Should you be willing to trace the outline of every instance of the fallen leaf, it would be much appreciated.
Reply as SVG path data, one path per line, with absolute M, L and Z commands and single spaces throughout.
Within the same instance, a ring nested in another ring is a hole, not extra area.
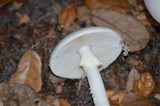
M 133 90 L 136 94 L 146 97 L 150 97 L 148 96 L 154 91 L 155 87 L 155 82 L 153 78 L 152 74 L 148 73 L 150 72 L 144 72 L 146 73 L 142 73 L 144 74 L 136 81 L 134 85 Z
M 41 60 L 38 54 L 32 50 L 28 50 L 22 57 L 19 63 L 17 71 L 13 74 L 10 80 L 10 83 L 16 83 L 23 84 L 27 85 L 31 87 L 37 92 L 39 92 L 41 90 L 42 82 L 41 73 L 41 69 L 42 65 Z
M 30 20 L 30 16 L 29 18 L 28 14 L 25 14 L 21 16 L 19 20 L 18 25 L 20 25 L 28 23 Z
M 73 0 L 73 2 L 66 7 L 61 10 L 59 17 L 59 24 L 63 25 L 65 27 L 71 26 L 70 25 L 76 18 L 77 13 L 76 15 L 77 9 L 77 1 L 79 0 Z
M 84 0 L 85 3 L 90 10 L 97 9 L 98 8 L 102 8 L 115 10 L 124 12 L 128 12 L 131 11 L 132 7 L 128 2 L 127 0 Z
M 150 98 L 146 98 L 135 94 L 131 92 L 130 92 L 126 94 L 124 101 L 124 105 L 122 106 L 153 106 L 150 100 L 148 99 Z
M 150 26 L 151 24 L 146 15 L 145 12 L 142 12 L 135 14 L 134 17 L 139 20 L 142 24 L 146 26 Z
M 106 1 L 104 0 L 84 0 L 85 3 L 88 8 L 92 10 L 92 9 L 99 8 L 104 8 L 108 5 L 106 5 Z
M 4 82 L 0 84 L 0 102 L 1 102 L 0 106 L 54 106 L 47 103 L 42 99 L 41 98 L 39 94 L 34 91 L 34 90 L 27 86 L 22 84 L 13 84 L 9 83 L 11 84 L 5 83 Z
M 110 28 L 118 32 L 123 38 L 125 42 L 125 43 L 131 52 L 135 52 L 141 50 L 146 47 L 147 44 L 150 38 L 148 30 L 145 27 L 145 26 L 138 21 L 132 17 L 128 15 L 118 12 L 110 10 L 100 9 L 96 9 L 98 10 L 93 10 L 91 14 L 92 16 L 93 23 L 98 26 L 101 26 Z
M 69 102 L 61 98 L 59 99 L 58 99 L 60 103 L 60 106 L 71 106 Z
M 140 78 L 140 74 L 139 73 L 136 69 L 132 69 L 129 74 L 127 79 L 126 86 L 126 91 L 131 92 L 131 91 L 133 88 L 135 81 L 139 79 Z
M 109 99 L 111 103 L 111 105 L 123 105 L 123 102 L 125 98 L 126 92 L 127 91 L 121 91 L 113 90 L 109 90 L 106 92 Z

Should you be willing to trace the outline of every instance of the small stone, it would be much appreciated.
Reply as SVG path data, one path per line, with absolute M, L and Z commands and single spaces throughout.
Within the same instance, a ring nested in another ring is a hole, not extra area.
M 57 94 L 61 93 L 63 89 L 62 85 L 58 85 L 56 88 L 56 92 Z

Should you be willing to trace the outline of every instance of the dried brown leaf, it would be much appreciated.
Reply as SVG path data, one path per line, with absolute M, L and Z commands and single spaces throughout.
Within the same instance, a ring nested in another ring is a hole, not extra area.
M 58 99 L 60 103 L 60 106 L 71 106 L 69 102 L 61 98 L 59 99 Z
M 41 89 L 42 84 L 41 71 L 42 63 L 41 65 L 41 60 L 38 54 L 32 50 L 28 50 L 22 57 L 19 63 L 17 71 L 13 74 L 10 80 L 10 83 L 16 83 L 23 84 L 27 85 L 31 87 L 37 92 L 39 92 Z
M 77 13 L 76 15 L 77 9 L 77 1 L 79 0 L 73 0 L 73 2 L 66 7 L 61 10 L 59 17 L 59 24 L 63 25 L 65 27 L 71 26 L 70 25 L 76 18 Z
M 155 87 L 155 82 L 153 78 L 152 74 L 148 73 L 150 72 L 147 72 L 143 73 L 144 74 L 140 77 L 141 78 L 137 80 L 134 85 L 133 90 L 136 94 L 146 97 L 147 97 L 154 91 Z
M 88 8 L 92 10 L 92 9 L 99 8 L 104 8 L 108 5 L 106 5 L 106 1 L 104 0 L 84 0 L 84 1 Z
M 127 79 L 126 86 L 126 91 L 131 92 L 131 91 L 133 88 L 135 81 L 139 79 L 140 78 L 140 74 L 139 73 L 136 69 L 132 69 L 129 74 Z
M 153 106 L 150 100 L 148 99 L 150 98 L 145 98 L 141 96 L 139 96 L 131 92 L 130 92 L 128 93 L 127 93 L 125 97 L 124 104 L 123 106 Z
M 106 92 L 112 106 L 113 105 L 118 105 L 118 106 L 123 104 L 124 98 L 125 100 L 126 91 L 119 91 L 113 90 L 109 90 Z
M 131 52 L 135 52 L 139 50 L 142 50 L 147 44 L 149 40 L 150 39 L 148 30 L 145 27 L 145 26 L 138 21 L 132 17 L 128 15 L 119 12 L 108 10 L 102 9 L 99 9 L 92 11 L 92 14 L 91 12 L 93 22 L 95 25 L 100 26 L 111 28 L 115 30 L 122 35 L 123 38 L 126 44 Z
M 134 8 L 128 3 L 128 0 L 107 0 L 106 3 L 108 5 L 109 5 L 107 9 L 110 9 L 118 11 L 125 12 L 125 13 L 130 11 Z
M 141 12 L 134 15 L 134 17 L 140 21 L 143 25 L 147 26 L 151 25 L 151 24 L 146 15 L 145 12 Z
M 85 3 L 90 10 L 100 8 L 110 9 L 124 12 L 129 12 L 132 8 L 132 7 L 128 2 L 127 0 L 84 0 Z

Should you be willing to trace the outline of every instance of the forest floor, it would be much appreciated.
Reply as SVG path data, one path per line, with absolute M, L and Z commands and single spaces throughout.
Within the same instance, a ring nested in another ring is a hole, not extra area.
M 70 4 L 72 0 L 19 0 L 16 1 L 8 0 L 10 2 L 5 4 L 6 3 L 0 2 L 0 9 L 0 82 L 9 83 L 11 76 L 15 73 L 18 68 L 19 63 L 24 53 L 29 50 L 33 50 L 38 54 L 41 59 L 42 65 L 42 86 L 40 89 L 39 93 L 43 99 L 49 95 L 55 98 L 62 98 L 70 103 L 71 106 L 94 106 L 93 101 L 91 96 L 89 87 L 87 79 L 74 79 L 76 80 L 58 78 L 52 73 L 49 67 L 49 58 L 52 51 L 59 42 L 68 34 L 79 29 L 92 26 L 101 26 L 101 23 L 96 23 L 93 18 L 94 16 L 92 11 L 97 11 L 101 12 L 105 10 L 96 10 L 88 9 L 83 0 L 79 0 L 77 4 L 78 11 L 76 15 L 76 19 L 73 21 L 62 22 L 67 26 L 63 27 L 58 23 L 64 20 L 58 20 L 60 13 L 62 9 Z M 119 6 L 115 9 L 115 5 L 106 7 L 115 11 L 121 12 L 135 18 L 137 14 L 145 13 L 147 18 L 138 20 L 146 29 L 148 31 L 149 37 L 145 43 L 141 45 L 137 48 L 133 48 L 131 52 L 126 56 L 120 55 L 118 59 L 112 64 L 107 68 L 101 71 L 102 78 L 105 84 L 106 90 L 126 90 L 126 84 L 128 80 L 128 76 L 132 69 L 136 69 L 141 76 L 146 72 L 150 73 L 152 76 L 156 86 L 153 90 L 148 96 L 149 100 L 153 106 L 159 106 L 160 102 L 160 99 L 156 98 L 155 95 L 160 93 L 160 32 L 157 30 L 160 28 L 157 22 L 150 16 L 148 12 L 143 5 L 141 10 L 142 1 L 141 0 L 136 4 L 130 3 L 132 8 L 128 7 L 127 8 Z M 70 16 L 71 20 L 75 17 Z M 116 27 L 112 23 L 112 27 Z M 112 106 L 120 106 L 118 104 Z M 141 104 L 136 106 L 142 106 Z M 97 0 L 91 0 L 94 1 L 99 1 Z M 131 106 L 129 105 L 123 105 L 126 106 Z M 124 29 L 128 27 L 126 26 Z M 125 1 L 127 0 L 120 0 Z

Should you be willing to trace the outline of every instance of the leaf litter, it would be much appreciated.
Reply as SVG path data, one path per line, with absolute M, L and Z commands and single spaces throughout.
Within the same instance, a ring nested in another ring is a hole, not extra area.
M 23 55 L 21 59 L 17 70 L 12 76 L 10 80 L 10 83 L 16 83 L 23 84 L 27 85 L 31 87 L 37 92 L 39 92 L 41 90 L 42 82 L 41 74 L 42 72 L 41 73 L 42 69 L 41 71 L 42 65 L 41 60 L 38 54 L 35 52 L 31 50 L 28 51 Z
M 15 84 L 1 83 L 0 86 L 0 100 L 1 106 L 53 106 L 55 105 L 51 105 L 47 103 L 42 99 L 41 99 L 40 95 L 35 92 L 34 90 L 27 86 L 22 84 Z
M 62 104 L 69 106 L 93 106 L 93 102 L 91 98 L 87 81 L 83 79 L 81 84 L 78 84 L 79 80 L 74 80 L 72 81 L 68 79 L 64 80 L 55 76 L 53 77 L 51 72 L 48 66 L 49 55 L 59 41 L 68 34 L 74 31 L 84 27 L 91 26 L 99 26 L 106 25 L 106 21 L 105 23 L 100 22 L 104 15 L 108 14 L 114 18 L 109 25 L 114 29 L 121 33 L 126 31 L 129 36 L 133 37 L 132 41 L 129 37 L 125 36 L 123 37 L 129 41 L 124 41 L 128 44 L 132 53 L 131 53 L 126 57 L 121 56 L 107 69 L 101 73 L 105 84 L 106 90 L 112 89 L 111 102 L 114 104 L 111 106 L 117 106 L 121 105 L 128 106 L 139 106 L 144 105 L 151 106 L 158 103 L 156 97 L 156 103 L 154 99 L 153 101 L 153 96 L 151 96 L 151 100 L 148 96 L 153 95 L 152 92 L 156 93 L 160 88 L 160 86 L 154 89 L 153 84 L 154 81 L 159 82 L 159 78 L 158 77 L 151 79 L 152 84 L 150 84 L 152 89 L 147 94 L 147 98 L 144 98 L 142 93 L 137 95 L 131 90 L 133 86 L 137 86 L 136 81 L 142 81 L 141 79 L 135 78 L 138 73 L 136 75 L 134 72 L 129 74 L 130 70 L 135 69 L 135 68 L 140 72 L 141 76 L 147 71 L 154 77 L 159 75 L 159 69 L 157 64 L 155 64 L 155 61 L 158 61 L 156 57 L 160 55 L 159 46 L 160 37 L 158 32 L 156 32 L 152 26 L 151 27 L 152 23 L 148 24 L 141 24 L 141 22 L 145 22 L 146 18 L 144 12 L 146 13 L 145 9 L 138 6 L 137 2 L 134 2 L 134 6 L 130 1 L 130 6 L 127 0 L 106 0 L 105 6 L 93 7 L 94 8 L 91 12 L 88 8 L 90 4 L 98 2 L 102 2 L 104 0 L 92 0 L 92 3 L 85 0 L 84 1 L 80 0 L 75 4 L 74 4 L 76 0 L 57 1 L 51 0 L 52 1 L 36 0 L 29 0 L 23 3 L 23 5 L 14 7 L 13 4 L 2 5 L 1 10 L 2 15 L 0 17 L 2 19 L 0 25 L 0 41 L 1 39 L 0 48 L 0 60 L 3 62 L 0 66 L 1 71 L 0 75 L 1 77 L 0 81 L 2 82 L 11 80 L 9 85 L 17 85 L 11 81 L 19 69 L 19 66 L 23 66 L 25 70 L 26 68 L 25 62 L 21 64 L 22 59 L 21 57 L 26 51 L 32 49 L 37 53 L 39 59 L 35 58 L 32 60 L 37 60 L 31 64 L 36 64 L 31 69 L 41 69 L 41 75 L 36 73 L 36 81 L 32 80 L 32 75 L 25 77 L 31 79 L 32 84 L 26 84 L 35 91 L 40 93 L 41 95 L 40 99 L 49 95 L 53 96 L 49 99 L 43 99 L 47 102 L 50 102 L 50 105 L 54 105 L 59 106 L 60 104 L 59 100 L 63 99 L 62 100 Z M 67 14 L 67 17 L 63 17 L 65 21 L 63 23 L 59 21 L 60 24 L 64 24 L 65 28 L 58 25 L 58 17 L 62 15 L 60 15 L 60 11 L 70 6 L 73 7 L 73 11 L 70 14 L 68 10 L 62 14 Z M 138 92 L 143 88 L 148 87 L 144 84 L 149 84 L 144 81 L 148 78 L 143 78 L 143 87 L 138 88 Z M 96 23 L 93 16 L 93 11 L 97 11 L 98 22 Z M 125 29 L 131 29 L 132 24 L 138 28 L 133 28 L 134 32 L 129 32 Z M 132 34 L 137 32 L 139 33 L 138 29 L 141 29 L 143 33 L 137 37 L 138 34 Z M 30 17 L 17 17 L 17 14 L 22 14 Z M 37 87 L 33 86 L 37 80 L 39 82 Z M 122 23 L 113 22 L 118 18 Z M 139 23 L 134 17 L 139 18 L 140 22 Z M 15 77 L 15 79 L 19 79 L 20 74 Z M 34 77 L 36 71 L 32 70 Z M 112 14 L 119 14 L 113 17 Z M 125 87 L 126 82 L 129 87 Z M 22 85 L 23 87 L 25 83 L 23 81 Z M 118 25 L 122 25 L 122 29 Z M 31 58 L 27 55 L 27 59 Z M 147 89 L 143 89 L 144 93 Z M 36 101 L 35 103 L 39 103 L 34 99 L 31 99 Z M 22 93 L 28 96 L 29 94 Z M 53 104 L 49 101 L 54 101 Z M 142 3 L 140 0 L 138 3 Z M 127 20 L 125 24 L 124 20 Z M 133 43 L 134 40 L 137 43 Z M 2 88 L 6 88 L 3 85 Z M 83 2 L 88 2 L 88 4 Z M 16 11 L 16 14 L 13 13 Z M 141 39 L 145 39 L 144 41 Z M 4 102 L 0 102 L 2 104 Z M 96 9 L 101 8 L 103 9 Z
M 93 23 L 98 26 L 108 27 L 116 31 L 121 34 L 125 42 L 125 43 L 131 52 L 136 52 L 136 51 L 144 49 L 149 41 L 150 38 L 149 33 L 145 27 L 138 21 L 132 17 L 128 15 L 118 12 L 110 10 L 100 9 L 98 10 L 93 10 L 91 14 L 92 16 Z

